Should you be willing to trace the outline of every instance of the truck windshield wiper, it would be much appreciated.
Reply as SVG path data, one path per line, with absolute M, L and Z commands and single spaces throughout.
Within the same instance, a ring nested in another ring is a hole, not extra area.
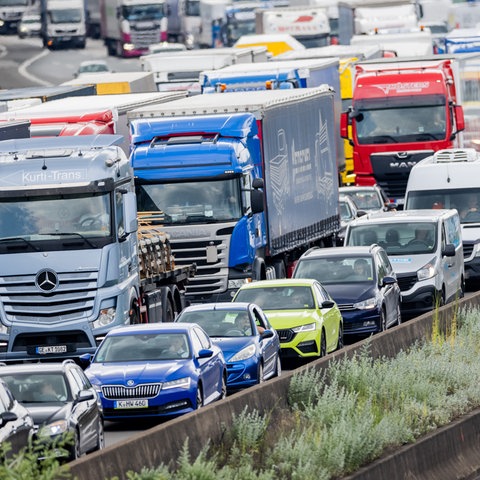
M 75 236 L 80 238 L 93 248 L 97 248 L 99 247 L 88 239 L 88 238 L 81 234 L 77 232 L 52 232 L 48 233 L 42 233 L 38 235 L 47 236 Z
M 37 247 L 30 241 L 22 237 L 10 237 L 8 238 L 4 238 L 0 239 L 1 244 L 2 243 L 5 242 L 22 241 L 36 251 L 40 251 L 41 250 Z

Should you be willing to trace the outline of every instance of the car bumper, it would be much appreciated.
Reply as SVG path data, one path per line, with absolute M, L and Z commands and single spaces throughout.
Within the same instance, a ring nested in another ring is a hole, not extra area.
M 474 257 L 473 260 L 464 263 L 465 273 L 465 277 L 466 281 L 479 281 L 480 279 L 480 257 Z
M 341 311 L 343 319 L 344 334 L 345 336 L 352 335 L 367 335 L 379 332 L 380 330 L 380 317 L 379 312 L 376 308 L 372 310 Z
M 437 292 L 433 284 L 428 286 L 425 286 L 409 294 L 403 294 L 402 292 L 401 311 L 402 315 L 409 316 L 416 316 L 431 311 L 435 308 Z
M 281 349 L 280 353 L 283 358 L 302 358 L 319 357 L 320 353 L 320 336 L 321 334 L 319 330 L 308 332 L 302 332 L 294 334 L 292 338 L 288 339 L 288 341 L 280 341 Z
M 259 383 L 258 374 L 258 368 L 259 362 L 258 358 L 253 358 L 240 362 L 227 362 L 227 389 L 236 389 L 245 388 Z

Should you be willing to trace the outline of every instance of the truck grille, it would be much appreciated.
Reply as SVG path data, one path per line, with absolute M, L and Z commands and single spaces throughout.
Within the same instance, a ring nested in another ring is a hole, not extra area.
M 114 385 L 102 386 L 102 392 L 105 398 L 112 399 L 123 399 L 140 398 L 144 399 L 156 397 L 160 391 L 162 387 L 162 383 L 156 383 L 154 384 L 144 384 L 133 387 L 127 387 L 120 385 Z
M 131 40 L 136 48 L 148 48 L 149 45 L 160 42 L 161 40 L 161 31 L 159 26 L 154 28 L 146 29 L 131 29 Z
M 414 286 L 417 281 L 417 274 L 411 275 L 412 274 L 404 275 L 397 274 L 397 279 L 399 287 L 402 292 L 410 289 Z
M 410 152 L 387 152 L 372 154 L 370 158 L 373 174 L 377 184 L 381 186 L 390 199 L 403 199 L 405 195 L 408 178 L 412 167 L 421 160 L 428 156 L 433 155 L 434 151 L 414 151 Z
M 58 272 L 58 286 L 50 293 L 42 292 L 36 284 L 36 275 L 28 275 L 6 276 L 0 277 L 0 300 L 4 307 L 6 315 L 9 321 L 43 323 L 50 324 L 72 320 L 77 320 L 82 317 L 86 318 L 92 315 L 98 277 L 98 271 L 86 271 L 78 272 Z
M 186 293 L 187 296 L 198 295 L 207 295 L 221 293 L 225 292 L 227 288 L 228 276 L 228 266 L 229 250 L 232 227 L 218 229 L 218 225 L 210 230 L 202 226 L 202 231 L 197 238 L 187 239 L 170 237 L 170 242 L 175 260 L 176 264 L 180 266 L 189 265 L 196 262 L 197 267 L 196 274 L 188 283 Z

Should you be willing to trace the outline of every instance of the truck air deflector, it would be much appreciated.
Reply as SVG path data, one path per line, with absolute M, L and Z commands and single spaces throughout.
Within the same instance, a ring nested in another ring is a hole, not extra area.
M 249 136 L 257 135 L 258 131 L 254 116 L 248 113 L 239 113 L 237 114 L 223 114 L 198 117 L 192 116 L 188 117 L 184 117 L 149 119 L 140 119 L 131 121 L 132 144 L 136 145 L 141 143 L 150 142 L 157 137 L 178 136 L 177 132 L 181 132 L 185 135 L 189 133 L 197 134 L 201 132 L 205 135 L 210 134 L 217 134 L 221 137 L 242 138 Z
M 123 139 L 123 135 L 116 135 L 107 134 L 103 135 L 89 135 L 70 137 L 59 137 L 52 143 L 52 138 L 19 139 L 0 141 L 0 153 L 5 154 L 11 154 L 17 152 L 22 152 L 38 150 L 45 150 L 67 148 L 78 150 L 83 149 L 98 149 L 113 146 L 121 145 Z

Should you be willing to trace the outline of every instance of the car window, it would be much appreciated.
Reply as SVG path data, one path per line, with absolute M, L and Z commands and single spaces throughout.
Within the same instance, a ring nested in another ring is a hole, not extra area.
M 271 327 L 268 321 L 265 316 L 263 316 L 257 308 L 253 307 L 252 311 L 253 313 L 256 325 L 262 327 L 266 329 L 271 329 Z
M 383 249 L 378 252 L 380 259 L 379 261 L 384 265 L 386 273 L 386 275 L 391 276 L 393 275 L 393 269 L 386 253 Z
M 327 300 L 330 300 L 330 296 L 322 286 L 318 283 L 316 283 L 315 285 L 314 283 L 314 288 L 317 294 L 317 297 L 320 305 L 323 301 Z
M 202 349 L 209 349 L 211 346 L 209 339 L 206 335 L 201 329 L 197 328 L 193 328 L 193 330 L 192 341 L 197 352 Z
M 0 385 L 0 414 L 10 410 L 12 406 L 12 401 L 10 397 L 8 395 L 6 390 L 3 385 Z
M 73 367 L 70 371 L 71 375 L 75 381 L 77 386 L 77 389 L 81 391 L 90 388 L 90 383 L 84 374 L 80 371 Z

